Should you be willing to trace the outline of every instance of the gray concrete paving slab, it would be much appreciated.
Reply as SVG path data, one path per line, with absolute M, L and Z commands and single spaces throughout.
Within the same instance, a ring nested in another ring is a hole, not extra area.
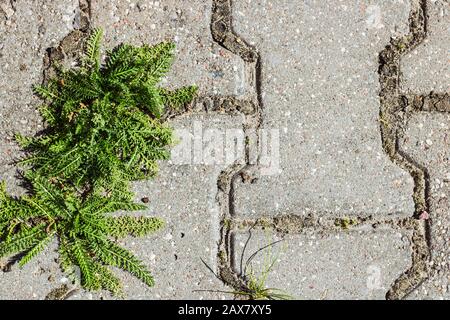
M 427 94 L 432 91 L 439 92 L 448 92 L 450 87 L 449 42 L 450 44 L 450 3 L 446 0 L 427 1 L 428 15 L 428 28 L 427 37 L 424 41 L 424 43 L 412 51 L 403 58 L 401 66 L 403 75 L 402 89 L 404 92 L 423 93 Z
M 449 236 L 450 214 L 450 114 L 428 113 L 420 113 L 413 116 L 409 125 L 406 137 L 402 143 L 403 150 L 428 169 L 429 177 L 429 196 L 430 210 L 421 218 L 430 220 L 431 261 L 429 261 L 430 277 L 409 297 L 421 299 L 450 299 L 450 266 L 449 262 L 450 252 Z
M 280 171 L 272 176 L 263 175 L 254 184 L 244 185 L 237 181 L 235 187 L 236 213 L 248 217 L 279 214 L 302 214 L 310 211 L 325 215 L 387 215 L 407 216 L 413 212 L 412 181 L 408 174 L 393 164 L 382 149 L 379 126 L 378 67 L 378 54 L 391 38 L 407 30 L 408 2 L 383 1 L 374 5 L 371 1 L 340 1 L 338 10 L 325 1 L 306 1 L 302 2 L 282 1 L 240 1 L 235 3 L 233 16 L 236 32 L 256 47 L 261 54 L 262 74 L 262 128 L 279 130 L 280 140 Z
M 252 269 L 257 277 L 261 276 L 263 271 L 270 265 L 271 259 L 275 261 L 272 271 L 267 275 L 266 287 L 282 289 L 286 294 L 298 299 L 384 299 L 387 290 L 393 282 L 410 264 L 409 239 L 400 232 L 389 228 L 384 230 L 373 230 L 369 229 L 360 231 L 353 230 L 340 233 L 323 234 L 309 233 L 285 236 L 283 241 L 261 252 L 249 263 L 248 274 Z M 259 249 L 278 239 L 269 232 L 261 231 L 253 234 L 247 246 L 243 257 L 244 265 L 250 256 Z M 241 233 L 236 236 L 236 268 L 240 270 L 240 261 L 243 249 L 248 238 L 248 233 Z
M 243 63 L 240 58 L 225 50 L 212 40 L 210 28 L 212 0 L 196 0 L 185 1 L 179 0 L 153 1 L 131 1 L 121 0 L 117 1 L 99 0 L 92 0 L 92 26 L 104 28 L 106 44 L 109 48 L 123 42 L 134 43 L 155 43 L 168 40 L 176 42 L 176 62 L 172 70 L 165 82 L 176 87 L 182 85 L 198 84 L 202 94 L 242 95 L 245 90 Z

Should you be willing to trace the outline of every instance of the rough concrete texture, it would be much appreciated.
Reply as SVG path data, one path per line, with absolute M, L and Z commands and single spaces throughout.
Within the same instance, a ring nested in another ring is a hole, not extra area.
M 219 239 L 219 212 L 215 198 L 217 191 L 217 179 L 223 164 L 209 165 L 173 165 L 169 163 L 162 166 L 159 176 L 153 181 L 135 183 L 136 200 L 149 197 L 149 214 L 162 217 L 166 223 L 166 227 L 158 237 L 148 240 L 128 242 L 127 246 L 149 265 L 158 281 L 154 288 L 147 288 L 129 275 L 125 280 L 128 285 L 126 291 L 131 298 L 183 299 L 221 298 L 224 294 L 213 294 L 205 292 L 193 292 L 193 290 L 226 290 L 202 262 L 203 259 L 209 266 L 214 267 L 217 263 L 217 243 Z M 228 128 L 233 129 L 239 129 L 240 117 L 220 116 L 200 116 L 183 117 L 172 124 L 177 128 L 183 128 L 193 133 L 195 123 L 203 122 L 203 131 Z M 202 158 L 207 161 L 207 141 L 203 141 L 204 151 Z M 180 139 L 189 139 L 189 135 L 185 136 L 178 134 Z
M 157 179 L 135 183 L 136 201 L 149 196 L 148 215 L 161 217 L 167 222 L 164 230 L 144 239 L 128 238 L 121 243 L 142 259 L 155 276 L 156 286 L 149 289 L 128 274 L 118 271 L 128 299 L 215 299 L 234 298 L 228 294 L 195 290 L 245 290 L 247 284 L 239 269 L 239 259 L 250 228 L 256 223 L 245 257 L 274 239 L 285 238 L 271 250 L 280 253 L 274 269 L 268 276 L 267 285 L 277 287 L 298 299 L 381 299 L 386 298 L 449 299 L 449 156 L 449 104 L 448 34 L 449 2 L 444 0 L 359 1 L 342 0 L 331 6 L 326 1 L 210 0 L 112 0 L 0 0 L 0 179 L 7 181 L 8 190 L 16 194 L 21 192 L 12 161 L 22 155 L 12 139 L 12 132 L 32 134 L 44 128 L 35 109 L 41 102 L 32 94 L 31 85 L 43 81 L 44 57 L 52 59 L 50 47 L 57 47 L 71 31 L 96 27 L 104 28 L 106 49 L 123 42 L 138 44 L 172 40 L 177 43 L 177 56 L 173 69 L 163 84 L 174 87 L 196 83 L 200 88 L 200 97 L 185 113 L 170 120 L 182 140 L 171 161 L 163 163 Z M 85 292 L 59 271 L 55 243 L 22 270 L 2 259 L 0 265 L 0 299 L 111 299 L 110 294 Z M 245 150 L 232 159 L 223 138 L 215 139 L 214 134 L 238 133 Z M 264 170 L 265 144 L 278 134 L 280 140 L 267 148 L 279 167 L 269 172 Z M 383 68 L 379 56 L 385 47 L 390 54 Z M 263 264 L 264 250 L 252 261 L 255 268 Z M 396 117 L 385 119 L 379 115 L 384 107 Z M 201 258 L 221 277 L 220 282 L 202 262 Z M 422 102 L 439 101 L 439 107 L 430 108 Z M 390 131 L 383 134 L 383 125 Z
M 415 115 L 410 122 L 406 137 L 402 143 L 402 149 L 417 161 L 429 169 L 429 194 L 430 210 L 428 214 L 431 222 L 430 237 L 432 256 L 429 262 L 430 271 L 430 278 L 411 295 L 412 298 L 428 298 L 432 299 L 445 298 L 450 299 L 450 266 L 449 262 L 450 252 L 450 199 L 450 114 L 421 113 Z
M 406 92 L 423 93 L 428 93 L 432 91 L 441 92 L 448 92 L 450 85 L 449 43 L 450 41 L 450 4 L 448 0 L 437 0 L 433 1 L 428 1 L 428 35 L 423 44 L 411 52 L 402 59 L 402 66 L 403 77 L 402 90 Z
M 22 1 L 8 1 L 2 0 L 0 9 L 0 126 L 2 133 L 0 138 L 1 166 L 0 173 L 5 175 L 4 179 L 11 180 L 15 170 L 10 164 L 13 158 L 17 156 L 18 148 L 12 141 L 12 132 L 20 132 L 24 134 L 31 134 L 43 128 L 36 109 L 40 102 L 32 93 L 31 86 L 41 81 L 43 56 L 47 47 L 56 46 L 63 37 L 73 29 L 73 21 L 79 8 L 77 0 L 73 0 L 61 2 L 56 1 L 34 0 L 26 3 Z M 10 188 L 14 188 L 14 184 L 7 181 Z
M 210 28 L 212 1 L 199 0 L 181 1 L 172 0 L 158 1 L 122 1 L 94 0 L 91 7 L 92 15 L 92 24 L 103 28 L 105 33 L 106 47 L 112 47 L 124 41 L 135 44 L 146 43 L 155 43 L 165 40 L 173 40 L 177 46 L 177 60 L 171 73 L 166 80 L 171 86 L 188 85 L 194 82 L 199 85 L 202 94 L 227 94 L 242 95 L 244 91 L 243 66 L 242 59 L 225 50 L 212 40 Z
M 383 299 L 387 290 L 391 284 L 410 264 L 409 240 L 398 231 L 390 229 L 374 231 L 370 229 L 362 231 L 351 230 L 342 233 L 318 234 L 310 231 L 300 235 L 291 235 L 284 237 L 282 241 L 270 248 L 260 252 L 248 264 L 247 273 L 253 270 L 255 277 L 259 278 L 270 264 L 274 260 L 273 268 L 267 277 L 266 286 L 270 288 L 279 288 L 295 298 L 300 299 Z M 242 257 L 244 268 L 248 259 L 254 252 L 270 243 L 280 239 L 270 233 L 260 232 L 253 233 Z M 245 233 L 241 233 L 236 236 L 235 259 L 236 271 L 240 272 L 240 264 L 242 252 L 249 235 Z
M 57 261 L 58 255 L 56 251 L 57 247 L 55 240 L 49 247 L 45 249 L 39 257 L 34 261 L 21 268 L 14 264 L 5 268 L 6 260 L 0 260 L 0 265 L 4 271 L 0 276 L 0 300 L 9 299 L 13 300 L 20 299 L 44 299 L 52 288 L 60 288 L 64 286 L 72 287 L 67 278 L 61 271 Z
M 413 209 L 411 194 L 413 187 L 412 178 L 392 163 L 382 149 L 378 122 L 379 106 L 377 69 L 378 65 L 378 54 L 391 37 L 406 32 L 409 9 L 408 2 L 383 1 L 375 6 L 363 1 L 356 5 L 354 1 L 341 1 L 337 8 L 323 1 L 276 1 L 236 1 L 234 11 L 236 31 L 257 48 L 261 54 L 262 64 L 262 80 L 263 129 L 280 129 L 280 173 L 273 176 L 261 176 L 255 184 L 245 185 L 238 182 L 236 186 L 236 214 L 244 216 L 283 214 L 300 214 L 311 211 L 319 214 L 358 215 L 409 215 Z

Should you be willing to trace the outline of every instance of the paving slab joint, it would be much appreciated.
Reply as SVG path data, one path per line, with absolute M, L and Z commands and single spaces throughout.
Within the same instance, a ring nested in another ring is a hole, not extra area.
M 211 23 L 211 33 L 214 40 L 225 49 L 238 56 L 244 61 L 245 67 L 250 75 L 248 98 L 241 100 L 229 97 L 214 104 L 212 110 L 234 114 L 239 112 L 245 117 L 244 124 L 244 133 L 246 141 L 251 141 L 252 134 L 260 128 L 262 120 L 261 77 L 261 59 L 257 50 L 234 32 L 232 24 L 232 0 L 213 0 Z M 258 171 L 254 164 L 251 164 L 251 150 L 257 150 L 260 138 L 258 132 L 253 145 L 245 145 L 245 164 L 236 163 L 223 170 L 219 176 L 217 184 L 218 188 L 217 199 L 220 209 L 220 217 L 221 223 L 218 253 L 218 272 L 224 283 L 238 291 L 246 292 L 248 287 L 243 276 L 235 272 L 232 266 L 234 257 L 232 223 L 235 216 L 234 207 L 234 182 L 246 175 L 246 171 L 254 173 Z
M 448 94 L 431 93 L 423 96 L 400 94 L 400 59 L 423 42 L 427 34 L 426 0 L 411 0 L 411 10 L 409 20 L 410 33 L 405 36 L 393 39 L 379 55 L 380 101 L 380 129 L 383 148 L 392 161 L 410 174 L 414 181 L 413 199 L 415 204 L 415 211 L 412 218 L 398 221 L 372 221 L 371 219 L 355 217 L 355 225 L 370 224 L 375 227 L 379 225 L 391 225 L 397 228 L 405 228 L 411 231 L 412 265 L 394 283 L 385 296 L 389 299 L 399 299 L 404 297 L 427 278 L 427 262 L 430 257 L 428 236 L 429 232 L 429 222 L 419 220 L 420 215 L 429 208 L 428 201 L 428 171 L 399 148 L 399 143 L 411 115 L 418 111 L 429 111 L 448 112 Z M 243 166 L 235 165 L 225 170 L 220 176 L 218 182 L 219 191 L 217 199 L 222 210 L 221 240 L 219 246 L 219 270 L 225 270 L 227 275 L 233 272 L 232 230 L 247 228 L 252 225 L 263 228 L 271 228 L 278 233 L 302 233 L 307 227 L 319 232 L 334 232 L 343 225 L 335 221 L 329 221 L 324 224 L 316 220 L 293 215 L 273 218 L 262 218 L 250 221 L 238 221 L 234 212 L 233 185 L 235 180 L 251 166 Z M 230 0 L 215 0 L 213 4 L 211 30 L 214 40 L 230 51 L 240 56 L 247 63 L 254 64 L 256 77 L 255 88 L 257 94 L 256 129 L 262 121 L 261 109 L 261 62 L 257 52 L 251 53 L 252 48 L 232 30 L 232 8 Z M 224 282 L 238 290 L 245 284 L 234 270 L 233 282 L 224 278 Z
M 56 47 L 51 47 L 46 49 L 46 53 L 44 57 L 42 75 L 43 73 L 43 83 L 45 83 L 56 74 L 54 66 L 62 63 L 67 60 L 75 61 L 79 60 L 83 51 L 85 42 L 90 34 L 91 28 L 91 0 L 79 0 L 80 19 L 79 28 L 73 30 L 62 39 Z
M 439 93 L 431 92 L 425 95 L 415 94 L 400 94 L 402 72 L 400 66 L 401 60 L 405 55 L 423 43 L 428 34 L 427 29 L 428 21 L 426 0 L 411 0 L 411 10 L 409 20 L 409 34 L 392 40 L 379 54 L 380 108 L 380 126 L 383 149 L 394 163 L 410 173 L 414 181 L 413 199 L 415 204 L 415 211 L 412 219 L 408 221 L 408 228 L 414 230 L 411 238 L 412 246 L 412 266 L 396 280 L 386 295 L 386 299 L 401 299 L 406 297 L 428 277 L 429 272 L 427 263 L 430 259 L 430 224 L 428 220 L 420 220 L 421 215 L 425 212 L 429 212 L 430 185 L 428 170 L 400 148 L 400 142 L 404 137 L 405 130 L 412 115 L 418 112 L 450 112 L 450 93 Z

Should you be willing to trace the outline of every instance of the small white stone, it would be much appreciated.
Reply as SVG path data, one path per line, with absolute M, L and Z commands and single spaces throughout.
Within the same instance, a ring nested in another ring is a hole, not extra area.
M 1 5 L 0 3 L 0 7 L 4 12 L 5 14 L 7 19 L 8 19 L 14 15 L 15 11 L 10 7 L 4 3 L 2 3 Z
M 173 238 L 172 234 L 169 233 L 165 235 L 164 238 L 164 239 L 169 241 Z

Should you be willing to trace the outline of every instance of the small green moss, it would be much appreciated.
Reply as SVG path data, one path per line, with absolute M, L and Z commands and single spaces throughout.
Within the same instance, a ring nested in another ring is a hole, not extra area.
M 232 222 L 231 219 L 224 219 L 222 222 L 222 224 L 224 228 L 229 230 L 229 228 L 230 230 L 232 226 Z
M 340 228 L 344 230 L 348 230 L 349 229 L 357 224 L 358 224 L 358 220 L 355 218 L 344 217 L 335 220 L 335 226 Z
M 46 295 L 45 300 L 64 300 L 70 291 L 69 287 L 65 284 L 64 284 L 59 287 L 53 289 Z
M 219 260 L 221 264 L 225 264 L 227 261 L 226 257 L 227 259 L 227 257 L 226 253 L 222 250 L 220 251 L 219 252 Z

